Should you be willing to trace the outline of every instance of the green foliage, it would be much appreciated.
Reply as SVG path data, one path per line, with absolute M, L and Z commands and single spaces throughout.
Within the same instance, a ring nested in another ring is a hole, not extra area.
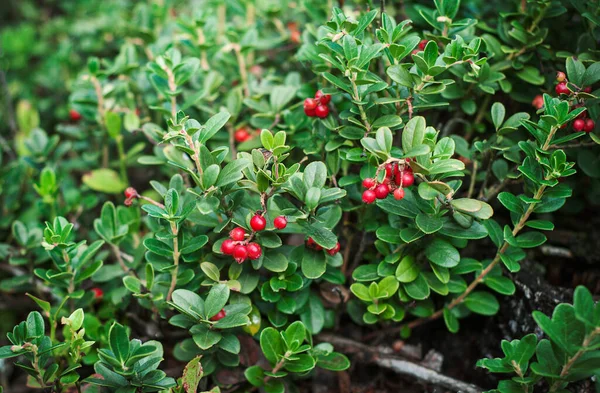
M 94 385 L 120 393 L 167 391 L 189 393 L 215 386 L 219 371 L 237 370 L 241 389 L 257 389 L 270 393 L 292 390 L 317 367 L 334 371 L 347 370 L 350 360 L 314 335 L 337 328 L 342 316 L 367 329 L 410 335 L 412 329 L 439 318 L 453 334 L 472 313 L 490 317 L 499 311 L 502 300 L 517 291 L 513 279 L 528 251 L 544 244 L 562 206 L 596 204 L 600 181 L 595 121 L 599 116 L 598 1 L 483 2 L 454 0 L 395 3 L 347 1 L 341 9 L 317 0 L 270 2 L 249 0 L 211 1 L 199 7 L 183 2 L 137 2 L 110 0 L 101 2 L 55 2 L 17 6 L 17 18 L 0 30 L 2 104 L 0 147 L 0 260 L 7 264 L 0 275 L 0 290 L 19 296 L 26 294 L 40 308 L 7 335 L 12 345 L 0 348 L 1 357 L 19 357 L 17 365 L 30 375 L 29 386 L 65 392 Z M 598 310 L 586 289 L 577 288 L 574 305 L 559 305 L 551 318 L 536 312 L 533 317 L 548 338 L 539 341 L 532 335 L 501 345 L 506 358 L 480 361 L 490 371 L 517 374 L 499 385 L 499 392 L 531 392 L 537 382 L 563 393 L 567 382 L 589 377 L 597 366 Z M 363 203 L 365 179 L 386 191 L 373 203 Z M 168 376 L 158 368 L 166 355 L 184 370 L 181 376 Z M 249 365 L 243 361 L 252 339 L 262 351 L 260 364 Z M 567 94 L 555 93 L 556 71 L 564 71 Z M 311 98 L 329 110 L 324 117 L 311 116 Z M 285 216 L 286 228 L 275 227 L 275 218 Z M 260 231 L 250 223 L 257 218 L 267 223 Z M 162 337 L 142 344 L 136 337 Z M 589 127 L 577 132 L 576 120 Z
M 489 392 L 532 392 L 535 386 L 542 380 L 548 392 L 565 392 L 568 384 L 597 374 L 600 355 L 599 347 L 600 341 L 600 305 L 594 303 L 591 293 L 584 287 L 580 286 L 575 289 L 573 304 L 559 304 L 550 317 L 538 311 L 533 312 L 534 319 L 547 338 L 539 340 L 535 334 L 530 334 L 519 340 L 502 341 L 503 358 L 487 359 L 480 360 L 477 365 L 494 373 L 515 374 L 511 379 L 499 382 L 497 389 Z

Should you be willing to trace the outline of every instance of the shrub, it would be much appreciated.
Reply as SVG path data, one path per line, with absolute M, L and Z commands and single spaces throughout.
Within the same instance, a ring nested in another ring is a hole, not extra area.
M 116 392 L 219 390 L 219 371 L 241 369 L 246 380 L 235 380 L 240 389 L 261 389 L 270 393 L 291 390 L 317 367 L 340 372 L 351 366 L 347 357 L 318 335 L 325 330 L 338 330 L 342 317 L 369 337 L 400 334 L 404 339 L 424 323 L 442 318 L 452 334 L 474 314 L 493 316 L 500 310 L 499 296 L 515 295 L 514 278 L 529 250 L 543 245 L 560 209 L 576 189 L 592 202 L 599 179 L 595 127 L 600 63 L 596 61 L 597 3 L 547 1 L 495 4 L 454 0 L 405 5 L 350 2 L 340 9 L 323 2 L 213 1 L 203 6 L 109 2 L 93 31 L 110 39 L 104 48 L 90 31 L 79 31 L 74 23 L 89 5 L 75 5 L 55 28 L 68 36 L 76 59 L 62 64 L 51 41 L 44 41 L 34 74 L 50 79 L 58 101 L 48 106 L 47 97 L 30 97 L 39 82 L 28 78 L 25 64 L 32 59 L 30 31 L 48 35 L 49 25 L 35 26 L 38 16 L 1 32 L 11 73 L 18 77 L 16 113 L 8 104 L 9 139 L 0 139 L 1 256 L 8 261 L 0 289 L 26 295 L 39 306 L 8 334 L 10 345 L 0 348 L 0 358 L 19 357 L 30 386 L 61 392 L 94 384 Z M 480 360 L 479 367 L 518 376 L 499 384 L 498 392 L 528 392 L 545 383 L 551 391 L 564 391 L 567 382 L 586 378 L 597 372 L 597 317 L 591 292 L 579 286 L 574 305 L 558 305 L 551 319 L 538 312 L 533 317 L 549 340 L 532 335 L 501 344 L 506 358 Z M 244 354 L 258 344 L 263 362 L 249 362 Z M 181 366 L 176 376 L 161 365 L 163 357 Z M 64 71 L 65 77 L 50 78 L 58 67 Z M 576 176 L 575 161 L 586 176 Z

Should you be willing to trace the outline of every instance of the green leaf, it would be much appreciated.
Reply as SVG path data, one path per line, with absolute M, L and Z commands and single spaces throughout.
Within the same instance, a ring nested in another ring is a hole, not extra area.
M 95 169 L 88 173 L 83 175 L 82 180 L 84 184 L 88 186 L 92 190 L 109 194 L 118 194 L 124 191 L 127 186 L 127 184 L 121 180 L 118 174 L 114 170 L 106 168 L 102 168 L 100 169 Z
M 230 290 L 228 286 L 224 284 L 217 284 L 211 288 L 205 301 L 205 313 L 207 318 L 211 318 L 223 309 L 229 298 Z
M 538 86 L 543 85 L 545 81 L 545 77 L 541 74 L 539 68 L 531 66 L 525 66 L 522 70 L 516 73 L 519 78 L 533 85 L 537 85 Z
M 495 102 L 492 106 L 491 110 L 492 120 L 496 130 L 498 130 L 502 124 L 504 120 L 505 116 L 505 108 L 503 104 L 499 102 Z
M 117 113 L 109 111 L 105 113 L 105 118 L 104 120 L 107 131 L 110 137 L 114 139 L 120 135 L 122 123 L 121 116 Z
M 460 255 L 457 249 L 453 245 L 446 241 L 435 237 L 425 248 L 425 254 L 429 261 L 443 267 L 450 268 L 457 266 L 460 261 Z
M 419 275 L 420 271 L 419 267 L 416 262 L 414 256 L 410 255 L 406 255 L 401 261 L 396 270 L 395 274 L 398 281 L 402 283 L 408 283 L 414 281 Z
M 128 359 L 130 350 L 130 344 L 126 328 L 118 323 L 113 323 L 109 331 L 109 341 L 111 350 L 116 358 L 120 363 L 124 364 L 127 359 Z
M 230 117 L 230 113 L 223 111 L 216 114 L 209 119 L 201 130 L 200 132 L 199 141 L 203 144 L 211 138 L 226 124 Z
M 443 311 L 443 318 L 448 330 L 452 333 L 454 333 L 458 332 L 459 328 L 459 322 L 458 320 L 451 310 L 444 308 Z
M 499 304 L 496 298 L 491 294 L 487 292 L 475 291 L 468 295 L 465 299 L 465 304 L 469 310 L 478 314 L 485 315 L 489 316 L 494 315 L 498 312 L 499 308 Z
M 239 158 L 229 163 L 220 171 L 216 184 L 217 187 L 223 187 L 236 182 L 241 179 L 242 179 L 243 175 L 242 171 L 248 166 L 252 165 L 251 161 L 244 159 Z
M 406 124 L 402 133 L 402 147 L 404 151 L 409 151 L 415 146 L 422 144 L 425 136 L 426 122 L 424 118 L 420 116 L 415 116 Z M 464 169 L 464 163 L 463 166 Z
M 325 322 L 325 310 L 323 304 L 320 299 L 315 293 L 311 293 L 308 300 L 307 304 L 304 309 L 304 310 L 300 316 L 301 321 L 303 322 L 308 330 L 312 334 L 318 334 L 323 329 Z
M 443 226 L 444 220 L 438 217 L 430 216 L 424 213 L 421 213 L 417 215 L 415 222 L 416 226 L 423 232 L 426 234 L 432 234 L 440 230 Z
M 273 365 L 277 363 L 279 359 L 283 356 L 285 350 L 284 349 L 283 341 L 279 333 L 276 329 L 270 327 L 266 327 L 262 332 L 260 336 L 260 346 L 266 359 Z
M 287 361 L 284 364 L 284 368 L 290 372 L 301 373 L 307 372 L 313 369 L 316 365 L 316 360 L 311 356 L 307 354 L 298 354 L 293 357 L 296 359 Z
M 188 362 L 183 371 L 182 380 L 182 385 L 186 393 L 196 393 L 200 381 L 203 376 L 203 369 L 200 361 L 202 357 L 200 354 Z
M 307 278 L 312 279 L 316 279 L 321 277 L 325 273 L 326 267 L 326 259 L 324 253 L 321 251 L 316 251 L 305 249 L 303 255 L 301 268 L 302 272 Z
M 26 321 L 27 335 L 28 338 L 37 338 L 43 336 L 45 332 L 45 327 L 43 317 L 38 311 L 34 311 L 29 313 Z
M 197 324 L 199 325 L 194 325 L 190 331 L 192 333 L 192 337 L 197 346 L 203 350 L 207 350 L 211 348 L 218 343 L 222 338 L 222 334 L 217 331 L 209 329 L 206 325 L 202 324 Z
M 422 274 L 419 274 L 417 278 L 411 282 L 404 284 L 404 289 L 409 296 L 414 299 L 419 300 L 424 300 L 429 297 L 430 293 L 430 289 L 428 284 L 425 278 Z
M 334 352 L 326 354 L 317 356 L 317 366 L 324 369 L 334 371 L 342 371 L 348 369 L 350 366 L 350 362 L 348 358 L 344 355 L 340 353 Z
M 538 325 L 551 340 L 555 343 L 563 350 L 570 355 L 574 355 L 579 349 L 583 342 L 585 334 L 585 325 L 577 318 L 575 310 L 573 306 L 566 304 L 559 304 L 554 310 L 551 319 L 540 311 L 535 311 L 531 314 Z
M 307 165 L 304 171 L 303 176 L 303 181 L 307 189 L 312 187 L 319 188 L 323 188 L 325 184 L 327 177 L 327 169 L 324 163 L 319 161 L 315 161 Z

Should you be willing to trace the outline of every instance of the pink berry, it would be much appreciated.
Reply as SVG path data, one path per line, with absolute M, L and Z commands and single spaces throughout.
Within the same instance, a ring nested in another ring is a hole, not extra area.
M 578 132 L 583 131 L 585 127 L 586 123 L 583 119 L 576 119 L 573 123 L 573 129 Z
M 401 200 L 404 198 L 405 194 L 404 190 L 402 188 L 398 188 L 394 191 L 393 195 L 396 200 Z
M 373 188 L 376 184 L 376 183 L 375 179 L 371 178 L 367 178 L 363 180 L 362 184 L 364 188 L 369 189 Z
M 375 191 L 371 190 L 365 190 L 362 195 L 362 201 L 367 204 L 370 204 L 374 202 L 376 198 L 376 196 Z

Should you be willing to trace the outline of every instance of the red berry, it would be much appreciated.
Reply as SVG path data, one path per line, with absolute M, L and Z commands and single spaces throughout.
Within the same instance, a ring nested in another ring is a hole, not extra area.
M 305 115 L 307 115 L 309 117 L 315 117 L 316 115 L 316 110 L 314 109 L 306 109 L 305 107 L 304 111 Z
M 304 109 L 315 110 L 318 105 L 318 103 L 316 99 L 310 98 L 306 98 L 304 101 Z
M 362 201 L 367 204 L 370 204 L 374 202 L 376 198 L 376 194 L 375 191 L 371 190 L 365 190 L 362 195 Z
M 248 251 L 245 245 L 239 245 L 237 246 L 236 246 L 233 253 L 233 257 L 238 264 L 240 264 L 244 262 L 248 256 Z
M 412 51 L 411 54 L 412 55 L 414 55 L 419 53 L 419 50 L 416 49 Z
M 583 92 L 587 93 L 591 93 L 592 92 L 592 88 L 588 86 L 589 87 L 585 87 L 583 90 Z
M 564 72 L 558 71 L 556 75 L 556 80 L 559 82 L 564 82 L 566 80 L 566 76 Z
M 567 86 L 565 82 L 560 82 L 562 83 L 557 84 L 555 88 L 556 93 L 560 95 L 561 94 L 570 94 L 570 91 Z
M 413 173 L 406 171 L 404 171 L 402 177 L 402 185 L 405 187 L 409 187 L 414 184 L 414 177 Z
M 573 123 L 573 129 L 578 132 L 584 130 L 586 123 L 583 119 L 576 119 Z
M 329 95 L 324 95 L 320 90 L 318 91 L 317 91 L 315 95 L 315 99 L 322 105 L 326 105 L 330 102 L 331 98 L 331 96 Z
M 593 120 L 589 119 L 588 118 L 585 122 L 585 124 L 584 131 L 588 133 L 594 130 L 595 126 L 595 122 Z
M 82 117 L 80 113 L 74 109 L 70 109 L 69 114 L 71 120 L 74 121 L 79 121 Z
M 237 130 L 236 130 L 234 134 L 234 138 L 236 142 L 241 143 L 247 141 L 251 136 L 250 134 L 245 127 L 242 127 Z
M 211 321 L 218 321 L 222 319 L 226 316 L 226 313 L 224 309 L 223 309 L 218 312 L 218 313 L 211 317 L 210 318 Z
M 316 116 L 320 118 L 324 118 L 328 116 L 329 112 L 329 107 L 325 105 L 319 105 L 315 110 L 315 112 Z
M 232 240 L 236 241 L 240 241 L 244 240 L 245 232 L 245 231 L 243 228 L 237 227 L 230 232 L 230 236 Z
M 274 219 L 274 226 L 278 229 L 282 230 L 282 229 L 286 228 L 287 224 L 287 220 L 285 216 L 279 216 Z
M 307 247 L 316 249 L 317 250 L 322 250 L 322 247 L 315 242 L 310 236 L 307 240 Z
M 101 288 L 95 287 L 91 289 L 91 291 L 93 294 L 95 299 L 99 299 L 103 297 L 103 291 Z
M 132 187 L 128 187 L 125 191 L 124 193 L 125 197 L 129 199 L 137 197 L 138 194 L 136 190 Z
M 377 199 L 384 199 L 388 196 L 389 192 L 389 186 L 385 184 L 381 184 L 375 188 L 375 194 Z
M 368 189 L 373 188 L 376 184 L 376 182 L 374 178 L 367 178 L 363 180 L 362 184 L 364 188 Z
M 250 225 L 253 231 L 261 231 L 265 229 L 266 225 L 266 220 L 262 215 L 258 214 L 257 214 L 252 217 L 250 221 Z
M 253 242 L 248 244 L 246 248 L 247 250 L 248 257 L 252 260 L 259 259 L 262 253 L 261 246 L 256 243 Z
M 232 255 L 236 246 L 235 241 L 230 239 L 225 239 L 221 245 L 221 252 L 226 255 Z
M 338 241 L 334 247 L 334 248 L 327 250 L 327 253 L 332 256 L 338 253 L 339 252 L 341 247 L 339 242 Z
M 394 171 L 394 169 L 391 163 L 387 163 L 385 167 L 386 177 L 390 179 Z
M 537 109 L 539 110 L 540 109 L 544 106 L 544 101 L 542 96 L 540 95 L 536 95 L 533 100 L 532 102 L 532 106 Z
M 419 42 L 418 47 L 420 50 L 424 50 L 428 42 L 428 40 L 424 39 Z
M 404 190 L 402 188 L 398 188 L 394 191 L 393 195 L 396 200 L 401 200 L 404 198 L 405 194 Z

